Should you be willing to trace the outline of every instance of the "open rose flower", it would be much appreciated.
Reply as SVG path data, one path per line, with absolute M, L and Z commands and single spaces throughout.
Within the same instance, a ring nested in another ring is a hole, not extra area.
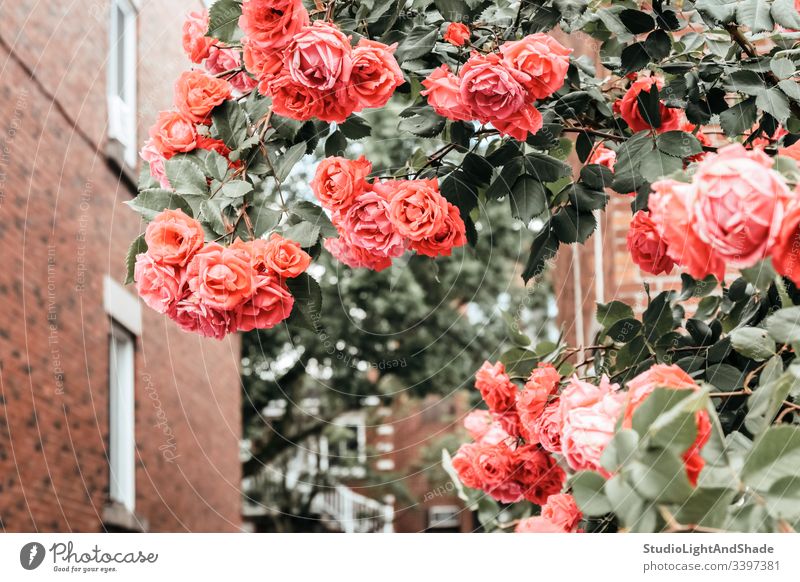
M 530 425 L 529 434 L 531 442 L 538 442 L 543 449 L 551 453 L 557 454 L 561 454 L 562 450 L 561 441 L 561 433 L 562 423 L 561 408 L 559 399 L 556 399 L 547 405 L 537 419 Z
M 398 233 L 389 217 L 389 204 L 384 197 L 373 191 L 366 191 L 358 196 L 336 222 L 347 238 L 352 244 L 368 250 L 375 254 L 391 257 L 398 257 L 405 251 L 406 243 L 403 237 Z
M 521 40 L 503 43 L 500 48 L 503 64 L 525 76 L 518 77 L 534 99 L 542 99 L 550 96 L 563 86 L 569 64 L 569 56 L 573 50 L 565 47 L 552 37 L 544 33 L 537 33 L 526 36 Z
M 362 156 L 357 160 L 353 161 L 340 157 L 326 157 L 319 163 L 314 177 L 310 185 L 317 198 L 324 207 L 334 212 L 344 212 L 356 199 L 370 187 L 366 180 L 372 168 L 371 163 Z
M 540 516 L 535 516 L 520 520 L 515 529 L 515 533 L 567 533 L 563 528 L 544 517 Z
M 448 26 L 443 36 L 444 40 L 454 46 L 458 47 L 462 47 L 468 42 L 471 35 L 470 29 L 465 23 L 451 22 Z
M 259 91 L 272 97 L 273 107 L 273 112 L 282 116 L 301 121 L 305 121 L 321 115 L 323 111 L 324 103 L 319 92 L 295 82 L 289 74 L 284 72 L 274 78 L 259 84 Z
M 426 237 L 420 240 L 412 242 L 411 247 L 415 252 L 422 255 L 431 257 L 442 256 L 451 256 L 453 248 L 457 248 L 466 244 L 466 228 L 457 207 L 448 202 L 447 204 L 448 212 L 444 219 L 443 224 L 439 231 L 432 236 Z
M 633 132 L 637 132 L 651 129 L 650 120 L 645 119 L 640 112 L 638 101 L 638 96 L 642 91 L 650 92 L 654 85 L 660 90 L 663 86 L 663 80 L 658 77 L 641 77 L 633 83 L 621 100 L 616 103 L 616 107 L 623 119 Z M 683 122 L 683 113 L 680 109 L 670 108 L 660 103 L 660 125 L 656 131 L 660 133 L 680 129 Z
M 206 10 L 192 12 L 188 14 L 183 25 L 182 34 L 182 42 L 184 51 L 194 63 L 200 63 L 209 56 L 211 48 L 214 45 L 215 39 L 205 36 L 209 26 L 209 16 Z
M 207 305 L 213 308 L 224 310 L 231 310 L 248 300 L 254 292 L 255 274 L 251 265 L 251 256 L 244 249 L 236 247 L 224 247 L 216 243 L 209 243 L 193 257 L 187 268 L 188 287 Z
M 158 116 L 154 125 L 150 128 L 149 133 L 153 145 L 164 158 L 169 159 L 176 153 L 193 151 L 196 147 L 198 134 L 195 125 L 178 111 L 162 111 Z
M 242 14 L 239 20 L 239 26 L 250 40 L 264 48 L 269 48 L 275 50 L 285 47 L 299 31 L 309 23 L 309 16 L 301 0 L 245 0 L 242 6 Z
M 254 329 L 269 329 L 288 318 L 293 308 L 294 298 L 284 284 L 277 277 L 265 276 L 257 276 L 253 296 L 238 308 L 238 331 L 250 331 Z
M 566 532 L 574 532 L 577 528 L 582 518 L 582 514 L 578 508 L 576 503 L 572 495 L 564 493 L 558 493 L 550 496 L 542 507 L 541 512 L 541 516 L 562 528 Z
M 392 262 L 391 258 L 384 255 L 374 253 L 369 250 L 352 244 L 344 237 L 337 238 L 326 238 L 323 244 L 326 249 L 335 258 L 340 262 L 352 268 L 365 268 L 379 272 L 391 266 Z
M 491 411 L 500 414 L 508 411 L 515 407 L 516 397 L 516 388 L 506 373 L 504 365 L 499 361 L 493 365 L 486 361 L 476 373 L 475 387 L 480 391 L 481 395 Z
M 283 64 L 283 57 L 282 52 L 263 47 L 257 43 L 252 42 L 245 38 L 243 41 L 243 60 L 245 68 L 261 82 L 264 87 L 268 87 L 270 81 L 276 77 L 281 71 Z
M 339 84 L 348 83 L 352 66 L 351 47 L 347 37 L 334 25 L 325 21 L 317 20 L 294 35 L 286 51 L 285 60 L 287 69 L 292 79 L 299 85 L 320 91 L 329 91 Z
M 617 156 L 615 151 L 607 147 L 601 142 L 593 149 L 591 154 L 587 161 L 588 164 L 598 164 L 606 167 L 613 171 L 616 163 Z
M 527 444 L 518 447 L 514 452 L 516 463 L 512 475 L 521 484 L 523 497 L 536 505 L 543 505 L 550 496 L 561 491 L 567 475 L 551 455 L 546 452 L 537 444 Z
M 460 86 L 460 80 L 449 70 L 448 65 L 444 64 L 432 71 L 421 83 L 425 88 L 420 94 L 426 97 L 429 105 L 440 115 L 452 120 L 461 121 L 471 120 L 471 114 L 461 101 Z
M 529 101 L 528 93 L 521 83 L 522 74 L 510 69 L 501 62 L 500 56 L 494 53 L 486 55 L 474 53 L 461 70 L 460 93 L 461 101 L 470 112 L 472 117 L 484 123 L 491 123 L 497 120 L 501 121 L 514 117 Z
M 238 325 L 237 312 L 214 308 L 208 305 L 195 293 L 190 293 L 175 304 L 167 314 L 184 331 L 220 340 L 228 334 L 236 331 Z
M 174 104 L 187 120 L 197 124 L 210 124 L 211 120 L 210 116 L 213 109 L 231 96 L 231 88 L 228 82 L 223 79 L 210 76 L 202 71 L 188 71 L 181 74 L 176 83 Z
M 536 442 L 532 433 L 533 426 L 544 410 L 549 398 L 555 391 L 560 380 L 560 376 L 554 367 L 549 364 L 540 363 L 538 367 L 533 370 L 523 390 L 519 391 L 516 398 L 516 408 L 522 428 L 521 432 L 527 441 Z
M 165 189 L 171 189 L 171 185 L 166 175 L 165 166 L 165 159 L 153 142 L 152 138 L 147 140 L 140 152 L 141 159 L 149 164 L 150 175 L 159 182 L 160 186 Z
M 297 242 L 283 237 L 277 233 L 273 233 L 265 243 L 262 261 L 267 268 L 281 278 L 294 278 L 305 272 L 310 264 L 311 258 L 300 246 Z
M 523 141 L 527 138 L 528 134 L 536 134 L 543 128 L 543 118 L 540 112 L 532 105 L 526 104 L 518 111 L 513 115 L 504 119 L 496 119 L 492 121 L 492 125 L 503 135 L 507 135 L 519 141 Z
M 491 413 L 486 410 L 475 410 L 466 415 L 463 422 L 464 427 L 466 428 L 473 440 L 480 441 L 484 435 L 488 432 L 493 421 Z
M 156 261 L 162 264 L 178 267 L 185 267 L 196 253 L 204 246 L 204 232 L 200 223 L 187 215 L 180 209 L 172 210 L 167 208 L 148 224 L 144 237 L 148 247 L 148 254 Z
M 695 209 L 696 191 L 693 185 L 667 179 L 651 184 L 652 192 L 649 199 L 650 218 L 656 226 L 661 239 L 667 246 L 667 254 L 674 262 L 684 268 L 687 273 L 696 279 L 703 279 L 711 273 L 719 280 L 724 279 L 725 263 L 707 243 L 699 237 L 695 229 Z
M 692 180 L 697 189 L 693 208 L 695 219 L 695 230 L 700 239 L 709 244 L 720 259 L 738 268 L 748 267 L 764 257 L 768 249 L 778 237 L 785 214 L 785 206 L 792 196 L 783 177 L 772 169 L 772 159 L 760 150 L 746 150 L 741 144 L 734 144 L 721 148 L 717 154 L 709 154 L 700 166 Z
M 447 202 L 440 194 L 437 179 L 419 179 L 415 180 L 394 180 L 375 184 L 374 189 L 389 200 L 389 217 L 400 235 L 412 241 L 420 241 L 427 238 L 435 237 L 442 229 L 449 214 Z
M 347 89 L 350 100 L 357 104 L 357 109 L 382 107 L 388 102 L 397 87 L 404 83 L 404 78 L 397 62 L 393 54 L 397 45 L 388 46 L 382 43 L 362 38 L 352 52 L 350 79 Z
M 643 271 L 656 275 L 670 272 L 674 266 L 674 262 L 667 253 L 667 246 L 661 238 L 656 227 L 646 211 L 639 211 L 633 216 L 627 236 L 627 246 L 633 260 Z
M 172 265 L 157 262 L 148 252 L 137 255 L 134 271 L 134 278 L 138 294 L 147 305 L 159 313 L 165 313 L 183 296 L 183 288 L 182 273 L 180 268 Z

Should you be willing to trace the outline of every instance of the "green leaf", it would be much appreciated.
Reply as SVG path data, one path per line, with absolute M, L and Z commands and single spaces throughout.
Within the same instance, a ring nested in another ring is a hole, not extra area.
M 273 163 L 275 179 L 279 182 L 283 182 L 295 166 L 306 153 L 306 142 L 301 142 L 291 147 L 283 155 L 279 155 Z
M 217 152 L 212 150 L 207 153 L 205 160 L 205 170 L 208 175 L 220 182 L 223 182 L 228 172 L 229 166 L 228 160 Z
M 774 21 L 784 27 L 791 30 L 800 30 L 800 15 L 793 0 L 775 0 L 771 5 L 770 13 Z
M 467 215 L 477 206 L 478 200 L 478 194 L 474 180 L 471 179 L 463 172 L 459 170 L 450 173 L 446 179 L 441 182 L 440 187 L 442 195 L 451 203 L 457 207 L 463 216 Z
M 772 357 L 775 353 L 775 342 L 768 335 L 767 330 L 753 327 L 743 327 L 732 331 L 730 335 L 732 345 L 734 350 L 748 358 L 758 361 L 762 361 Z
M 618 431 L 603 451 L 601 458 L 601 463 L 604 468 L 612 473 L 617 473 L 635 457 L 638 451 L 639 441 L 639 436 L 636 431 L 629 429 L 623 429 Z
M 773 87 L 757 96 L 756 101 L 756 106 L 773 116 L 779 123 L 784 124 L 790 116 L 790 106 L 788 97 L 777 87 Z
M 757 115 L 756 101 L 755 98 L 751 97 L 731 107 L 720 114 L 720 123 L 727 137 L 735 137 L 741 135 L 755 124 Z
M 408 132 L 421 137 L 431 138 L 440 134 L 445 126 L 446 118 L 440 116 L 430 107 L 425 106 L 423 107 L 415 107 L 407 109 L 400 115 L 405 118 L 401 120 L 398 125 L 399 130 Z
M 791 476 L 776 480 L 768 491 L 763 494 L 766 503 L 767 509 L 771 516 L 777 519 L 783 519 L 793 522 L 800 519 L 800 477 Z
M 696 0 L 695 5 L 696 9 L 702 13 L 708 16 L 713 20 L 723 23 L 731 22 L 735 16 L 738 0 Z
M 136 260 L 138 255 L 147 251 L 147 245 L 144 234 L 142 234 L 135 239 L 131 244 L 127 252 L 125 261 L 126 263 L 126 274 L 125 285 L 132 284 L 134 281 L 134 272 Z
M 719 529 L 723 527 L 726 519 L 727 513 L 736 491 L 728 488 L 696 488 L 691 493 L 688 499 L 675 508 L 673 515 L 678 523 L 687 524 L 692 524 L 708 528 L 714 528 Z
M 255 237 L 259 238 L 275 229 L 280 222 L 282 215 L 280 211 L 268 208 L 264 205 L 248 208 L 248 214 L 252 223 Z
M 241 198 L 253 190 L 253 185 L 244 180 L 232 180 L 222 185 L 219 193 L 228 198 Z
M 654 150 L 644 155 L 642 159 L 640 166 L 641 175 L 649 182 L 654 182 L 665 176 L 675 173 L 683 168 L 683 163 L 681 159 L 673 156 L 665 154 L 658 150 Z
M 758 491 L 768 491 L 777 481 L 786 477 L 800 477 L 800 428 L 792 426 L 782 425 L 767 429 L 755 442 L 746 458 L 741 473 L 743 482 Z
M 469 6 L 465 0 L 433 0 L 436 8 L 445 20 L 451 22 L 460 22 L 462 18 L 469 14 Z
M 242 8 L 240 3 L 234 0 L 218 0 L 209 8 L 209 27 L 207 35 L 218 39 L 229 44 L 239 40 L 241 29 L 238 28 L 238 22 L 242 12 Z
M 783 402 L 787 397 L 794 386 L 797 380 L 793 373 L 786 372 L 774 380 L 758 387 L 749 397 L 747 403 L 748 411 L 744 421 L 746 429 L 756 435 L 767 429 L 773 421 L 780 410 Z M 776 356 L 779 362 L 781 357 Z
M 761 76 L 754 71 L 740 69 L 732 72 L 728 77 L 725 86 L 728 91 L 739 92 L 748 95 L 758 95 L 764 92 L 768 87 Z
M 652 16 L 642 11 L 630 9 L 626 9 L 621 11 L 618 15 L 619 18 L 630 32 L 634 34 L 640 34 L 648 32 L 654 29 L 656 23 Z
M 766 327 L 769 334 L 774 340 L 780 343 L 792 343 L 800 341 L 800 307 L 789 307 L 778 310 L 766 319 Z
M 357 140 L 367 137 L 371 134 L 371 127 L 368 122 L 358 115 L 351 115 L 345 122 L 339 125 L 339 129 L 348 139 Z
M 616 323 L 624 319 L 634 319 L 634 314 L 633 309 L 625 303 L 615 300 L 606 304 L 598 303 L 596 314 L 597 320 L 603 330 L 608 329 Z
M 287 279 L 285 283 L 294 297 L 295 301 L 293 312 L 297 310 L 304 320 L 310 324 L 315 331 L 319 328 L 321 315 L 322 301 L 322 293 L 319 285 L 316 280 L 306 273 L 303 273 L 295 278 Z
M 575 501 L 582 513 L 589 516 L 600 516 L 611 512 L 612 508 L 604 492 L 604 488 L 606 481 L 602 475 L 593 471 L 582 471 L 575 474 L 570 480 L 570 484 Z
M 319 226 L 321 234 L 326 237 L 334 237 L 338 234 L 336 229 L 327 215 L 321 207 L 309 201 L 297 201 L 291 208 L 291 213 L 316 226 Z
M 694 441 L 697 433 L 695 415 L 691 401 L 685 402 L 692 394 L 692 390 L 679 390 L 664 388 L 656 388 L 635 411 L 633 417 L 633 428 L 643 438 L 648 437 L 648 445 L 666 449 L 672 449 L 677 454 L 682 454 Z
M 185 157 L 179 156 L 175 156 L 165 162 L 165 170 L 171 186 L 176 192 L 191 195 L 208 195 L 208 187 L 206 177 L 202 169 L 193 161 Z
M 498 199 L 511 194 L 511 188 L 524 171 L 524 167 L 522 158 L 513 158 L 505 164 L 499 174 L 486 190 L 485 194 L 487 199 Z
M 341 131 L 336 130 L 327 137 L 325 141 L 325 157 L 344 156 L 347 146 L 347 139 Z
M 770 63 L 770 67 L 773 73 L 780 79 L 787 79 L 793 76 L 795 72 L 795 65 L 789 58 L 774 58 Z
M 188 216 L 193 216 L 191 208 L 183 198 L 169 191 L 161 189 L 152 189 L 141 191 L 137 197 L 124 203 L 140 214 L 148 221 L 152 220 L 165 209 L 182 209 Z
M 570 176 L 572 171 L 569 165 L 551 156 L 539 153 L 530 153 L 524 157 L 526 173 L 531 175 L 541 182 L 553 182 L 563 177 Z
M 517 378 L 527 378 L 530 374 L 531 370 L 539 363 L 540 359 L 536 353 L 530 350 L 519 347 L 515 347 L 508 350 L 501 355 L 500 360 L 505 366 L 510 377 Z
M 544 212 L 547 207 L 547 194 L 544 185 L 533 178 L 529 176 L 522 176 L 517 180 L 512 189 L 509 199 L 511 207 L 511 213 L 514 218 L 520 219 L 526 222 L 539 215 Z
M 438 28 L 425 25 L 418 25 L 413 28 L 407 36 L 400 44 L 394 56 L 400 64 L 407 60 L 422 57 L 429 54 L 435 45 L 438 34 Z
M 593 214 L 585 213 L 580 213 L 572 206 L 564 206 L 551 219 L 553 230 L 558 240 L 565 243 L 585 242 L 595 229 L 597 225 L 596 219 Z
M 684 158 L 701 153 L 703 151 L 702 146 L 698 139 L 693 135 L 689 133 L 681 131 L 669 131 L 659 134 L 656 138 L 656 145 L 659 150 L 664 153 L 679 158 Z
M 634 489 L 646 499 L 662 503 L 682 503 L 691 495 L 692 489 L 687 477 L 683 463 L 679 455 L 663 448 L 659 450 L 643 452 L 638 459 L 632 462 L 626 469 Z
M 544 227 L 535 237 L 532 243 L 527 261 L 522 273 L 522 278 L 526 285 L 531 279 L 539 277 L 545 270 L 548 261 L 554 257 L 559 247 L 559 243 L 548 223 Z
M 660 127 L 661 123 L 661 105 L 658 86 L 654 83 L 649 90 L 643 90 L 638 93 L 637 98 L 637 108 L 642 118 L 649 126 L 656 129 Z
M 226 146 L 232 150 L 237 150 L 240 144 L 247 136 L 247 118 L 241 105 L 237 102 L 233 100 L 227 100 L 213 110 L 212 115 L 212 129 L 216 136 L 224 142 Z
M 650 56 L 643 42 L 637 42 L 625 47 L 622 51 L 621 56 L 621 68 L 618 72 L 619 76 L 624 76 L 642 69 L 650 63 Z
M 303 248 L 308 248 L 314 245 L 318 240 L 320 235 L 321 227 L 312 223 L 303 221 L 299 223 L 289 226 L 284 230 L 283 236 L 296 242 Z
M 773 30 L 773 21 L 770 12 L 770 7 L 769 3 L 762 0 L 742 0 L 737 3 L 736 10 L 736 17 L 738 22 L 745 25 L 754 33 L 769 31 Z

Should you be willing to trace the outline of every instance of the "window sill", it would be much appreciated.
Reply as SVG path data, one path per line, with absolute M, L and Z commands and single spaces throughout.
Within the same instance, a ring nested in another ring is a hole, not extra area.
M 103 508 L 102 517 L 103 525 L 105 530 L 111 532 L 139 532 L 143 533 L 149 531 L 149 524 L 148 520 L 127 509 L 125 506 L 118 502 L 111 502 Z

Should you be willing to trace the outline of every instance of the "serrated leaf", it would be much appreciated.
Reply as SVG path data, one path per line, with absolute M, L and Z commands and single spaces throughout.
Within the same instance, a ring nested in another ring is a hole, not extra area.
M 325 237 L 334 237 L 338 234 L 336 229 L 327 215 L 321 207 L 309 201 L 298 201 L 290 209 L 291 213 L 307 222 L 319 227 L 321 234 Z
M 238 22 L 242 12 L 242 8 L 240 3 L 234 0 L 218 0 L 209 8 L 209 27 L 207 35 L 218 39 L 229 44 L 239 40 L 241 36 L 241 30 L 238 26 Z
M 207 179 L 202 169 L 193 161 L 184 157 L 177 156 L 165 161 L 165 168 L 166 174 L 171 186 L 176 192 L 189 195 L 206 195 L 208 192 Z
M 394 56 L 400 64 L 407 60 L 424 56 L 430 53 L 434 46 L 438 35 L 438 28 L 426 25 L 419 25 L 414 27 L 400 44 Z
M 131 244 L 127 252 L 125 261 L 126 263 L 126 274 L 125 285 L 132 284 L 134 281 L 134 272 L 137 255 L 147 251 L 147 246 L 144 233 L 135 239 Z
M 543 273 L 548 261 L 555 256 L 559 246 L 559 242 L 552 231 L 549 224 L 546 224 L 542 230 L 534 237 L 525 266 L 522 273 L 523 281 L 527 284 L 531 279 L 536 278 Z
M 567 206 L 561 208 L 551 219 L 554 234 L 560 242 L 565 243 L 585 242 L 595 229 L 598 224 L 594 215 L 589 213 L 580 213 L 572 206 Z
M 773 116 L 779 123 L 784 124 L 790 116 L 790 109 L 788 97 L 777 87 L 774 87 L 760 94 L 756 98 L 756 106 Z
M 223 184 L 220 189 L 220 194 L 228 198 L 241 198 L 253 190 L 253 185 L 244 180 L 232 180 Z
M 137 197 L 124 203 L 137 212 L 148 221 L 152 220 L 165 209 L 182 209 L 188 216 L 193 216 L 192 209 L 183 198 L 169 191 L 161 189 L 151 189 L 140 192 Z
M 769 31 L 773 30 L 773 21 L 770 12 L 770 7 L 769 3 L 762 0 L 740 0 L 736 6 L 736 14 L 737 22 L 746 26 L 754 33 Z
M 542 183 L 529 176 L 522 176 L 516 182 L 513 187 L 509 198 L 512 216 L 526 222 L 539 215 L 544 212 L 547 207 L 547 196 L 545 187 Z
M 770 13 L 774 21 L 784 27 L 791 30 L 800 30 L 800 15 L 796 7 L 794 0 L 775 0 L 770 9 Z
M 524 156 L 524 163 L 526 173 L 534 177 L 541 182 L 553 182 L 563 177 L 571 176 L 572 169 L 568 164 L 548 155 L 534 152 Z
M 771 339 L 765 329 L 750 327 L 743 327 L 733 330 L 730 335 L 731 343 L 734 350 L 748 358 L 758 361 L 762 361 L 772 357 L 775 353 L 775 341 Z
M 274 175 L 275 179 L 279 182 L 283 182 L 290 173 L 294 167 L 306 153 L 306 142 L 301 142 L 289 148 L 284 154 L 278 155 L 273 163 Z
M 757 113 L 756 102 L 755 98 L 751 97 L 733 106 L 720 114 L 720 124 L 727 137 L 735 137 L 740 135 L 752 128 L 756 121 Z
M 703 151 L 702 146 L 698 139 L 693 135 L 689 133 L 681 131 L 669 131 L 661 134 L 656 137 L 656 144 L 658 149 L 662 152 L 678 158 L 684 158 L 701 153 Z
M 304 221 L 287 227 L 284 231 L 283 236 L 296 242 L 303 248 L 308 248 L 316 244 L 319 238 L 321 230 L 321 226 Z
M 357 115 L 351 115 L 345 122 L 339 125 L 339 129 L 348 139 L 355 140 L 361 139 L 367 137 L 371 134 L 371 127 L 367 121 Z

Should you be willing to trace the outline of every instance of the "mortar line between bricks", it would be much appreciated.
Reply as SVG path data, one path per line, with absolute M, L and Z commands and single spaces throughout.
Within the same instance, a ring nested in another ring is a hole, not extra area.
M 52 104 L 58 112 L 87 146 L 91 148 L 101 158 L 105 159 L 105 155 L 99 146 L 93 141 L 91 137 L 82 130 L 75 119 L 71 116 L 63 106 L 58 98 L 40 81 L 35 72 L 18 54 L 7 42 L 0 34 L 0 45 L 8 54 L 10 59 L 20 66 L 33 84 Z

